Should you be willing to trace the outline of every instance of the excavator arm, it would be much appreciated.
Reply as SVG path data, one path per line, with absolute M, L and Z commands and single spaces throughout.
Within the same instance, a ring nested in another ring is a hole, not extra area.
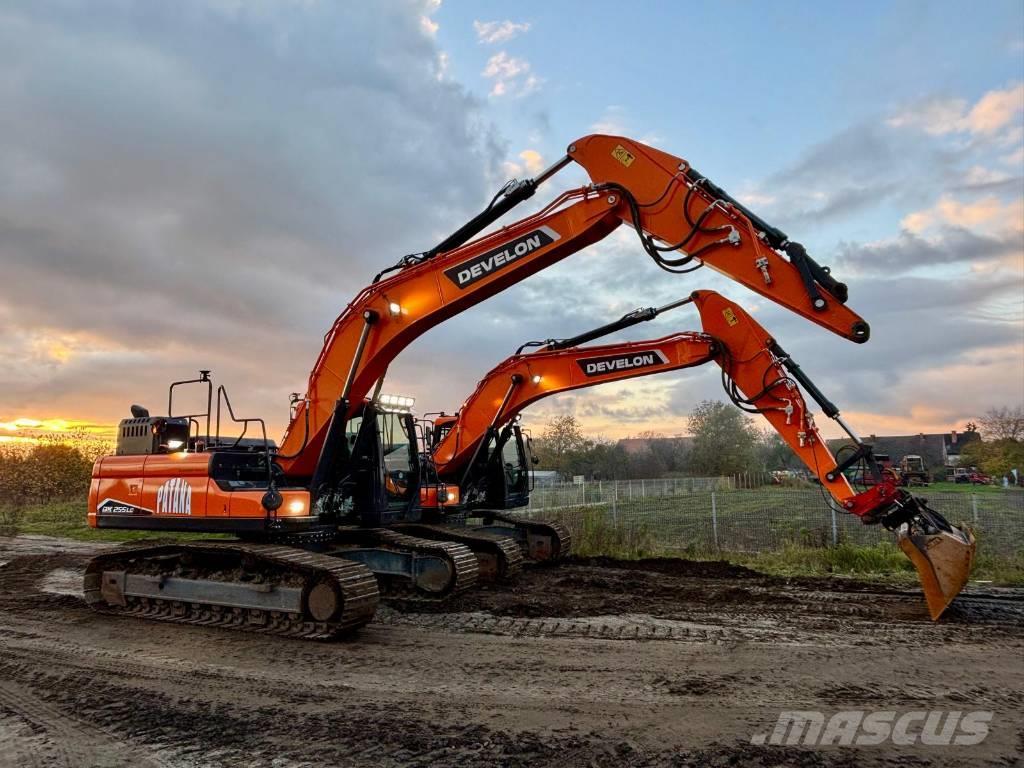
M 764 416 L 826 489 L 842 511 L 856 515 L 866 523 L 879 523 L 897 533 L 898 544 L 917 569 L 932 619 L 937 619 L 966 584 L 972 566 L 976 547 L 972 533 L 962 526 L 952 526 L 941 514 L 927 506 L 926 502 L 898 486 L 893 476 L 880 472 L 869 445 L 865 444 L 842 418 L 838 410 L 764 328 L 737 305 L 714 292 L 698 291 L 693 294 L 705 331 L 720 344 L 719 363 L 723 371 L 723 383 L 733 402 L 744 410 Z M 854 448 L 838 463 L 822 438 L 800 390 L 801 385 L 826 415 L 837 423 L 851 439 Z M 874 475 L 875 485 L 857 494 L 842 471 L 858 463 Z
M 456 417 L 444 419 L 450 427 L 432 449 L 432 461 L 438 474 L 446 478 L 455 478 L 473 463 L 487 440 L 529 405 L 543 398 L 566 391 L 696 366 L 714 360 L 717 345 L 707 334 L 683 332 L 647 341 L 600 345 L 578 346 L 586 341 L 649 320 L 672 308 L 693 302 L 688 299 L 664 307 L 639 309 L 606 326 L 570 339 L 546 341 L 540 350 L 525 355 L 521 349 L 489 372 L 461 407 Z
M 432 458 L 439 477 L 451 481 L 473 466 L 487 439 L 528 405 L 548 395 L 594 385 L 690 367 L 714 360 L 722 367 L 724 387 L 734 403 L 746 412 L 763 416 L 814 475 L 840 511 L 858 516 L 864 523 L 878 523 L 897 532 L 899 544 L 919 573 L 931 615 L 936 619 L 965 585 L 972 564 L 975 546 L 971 532 L 950 525 L 940 514 L 896 484 L 892 476 L 879 473 L 869 446 L 863 443 L 843 420 L 837 409 L 768 333 L 738 305 L 713 291 L 696 291 L 690 299 L 658 309 L 638 310 L 611 324 L 571 339 L 547 342 L 541 351 L 523 355 L 522 349 L 487 374 L 461 408 L 444 437 L 434 447 Z M 656 340 L 594 346 L 578 346 L 584 342 L 653 317 L 668 308 L 694 302 L 701 316 L 703 333 L 679 333 Z M 801 389 L 801 385 L 828 417 L 834 419 L 854 442 L 848 456 L 838 462 L 822 438 Z M 861 492 L 854 490 L 843 471 L 857 463 L 875 473 L 875 485 Z
M 323 348 L 311 372 L 305 397 L 298 401 L 276 460 L 289 478 L 308 478 L 315 494 L 337 462 L 344 439 L 344 426 L 402 349 L 433 326 L 607 236 L 624 221 L 635 228 L 644 249 L 660 267 L 671 272 L 687 272 L 705 263 L 782 305 L 848 339 L 863 343 L 869 336 L 868 324 L 844 305 L 846 290 L 800 248 L 693 170 L 686 161 L 625 138 L 591 135 L 571 144 L 567 155 L 536 178 L 508 186 L 486 209 L 430 251 L 405 258 L 381 275 L 346 307 L 325 337 Z M 563 194 L 537 213 L 469 242 L 504 214 L 534 194 L 538 186 L 574 160 L 589 172 L 593 184 Z

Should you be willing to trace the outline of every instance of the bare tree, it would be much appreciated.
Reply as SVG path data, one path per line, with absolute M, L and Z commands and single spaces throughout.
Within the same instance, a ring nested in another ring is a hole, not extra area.
M 1024 440 L 1024 406 L 1009 407 L 1009 406 L 991 408 L 980 418 L 981 430 L 987 440 L 1003 440 L 1007 439 L 1017 441 Z

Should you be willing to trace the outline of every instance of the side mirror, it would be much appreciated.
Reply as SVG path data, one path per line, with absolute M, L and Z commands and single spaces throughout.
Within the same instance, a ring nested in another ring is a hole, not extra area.
M 540 463 L 540 462 L 539 458 L 535 456 L 531 456 L 531 460 L 532 464 L 536 465 Z

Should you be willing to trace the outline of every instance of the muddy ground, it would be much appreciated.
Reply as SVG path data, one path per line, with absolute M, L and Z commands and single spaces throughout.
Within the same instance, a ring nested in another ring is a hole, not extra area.
M 940 624 L 928 622 L 919 593 L 835 579 L 778 580 L 725 564 L 654 561 L 638 564 L 593 559 L 526 571 L 513 584 L 485 587 L 443 607 L 389 605 L 352 641 L 330 644 L 267 638 L 223 630 L 178 626 L 93 615 L 77 595 L 83 563 L 97 545 L 28 537 L 0 540 L 0 764 L 15 766 L 186 766 L 405 765 L 953 766 L 1024 765 L 1024 591 L 972 587 Z M 989 737 L 977 746 L 794 747 L 750 744 L 752 735 L 771 731 L 781 709 L 844 710 L 991 710 Z

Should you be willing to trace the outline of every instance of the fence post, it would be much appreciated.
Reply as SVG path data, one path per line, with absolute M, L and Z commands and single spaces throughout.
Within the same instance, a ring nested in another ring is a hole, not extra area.
M 832 535 L 832 545 L 837 546 L 838 542 L 837 519 L 835 508 L 833 505 L 830 505 Z
M 977 498 L 976 494 L 972 493 L 971 496 L 973 520 L 976 525 L 978 522 L 978 511 Z
M 617 490 L 618 484 L 616 481 L 613 485 L 613 498 L 612 503 L 613 519 L 613 523 L 617 524 Z
M 646 497 L 645 483 L 645 479 L 641 479 L 641 497 Z
M 716 550 L 720 550 L 717 520 L 717 516 L 716 495 L 714 490 L 711 491 L 711 510 L 712 514 L 713 536 L 714 544 Z

